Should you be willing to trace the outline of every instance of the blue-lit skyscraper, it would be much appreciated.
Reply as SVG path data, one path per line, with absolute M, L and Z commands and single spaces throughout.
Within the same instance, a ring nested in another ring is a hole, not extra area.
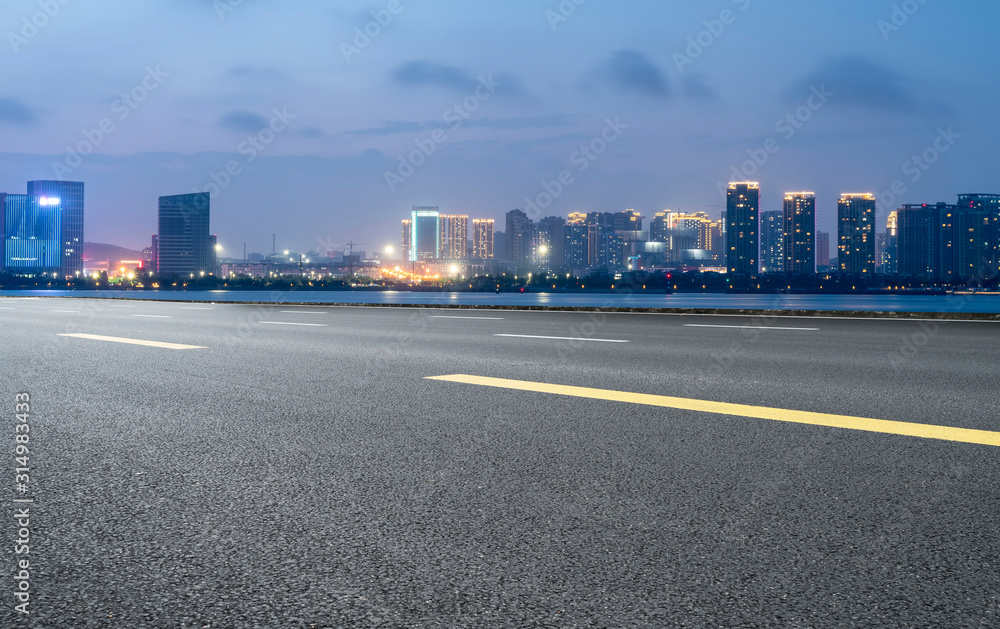
M 438 207 L 416 207 L 412 209 L 410 225 L 411 230 L 410 249 L 410 261 L 415 262 L 440 259 L 442 255 L 441 230 L 441 215 Z
M 61 236 L 62 246 L 62 261 L 58 270 L 63 276 L 70 277 L 83 275 L 84 219 L 84 183 L 52 180 L 28 181 L 27 196 L 32 197 L 42 197 L 59 199 L 62 210 L 62 232 Z
M 4 272 L 16 275 L 60 274 L 63 269 L 63 244 L 62 210 L 59 199 L 55 197 L 36 197 L 28 195 L 13 195 L 0 193 L 0 207 L 3 213 L 0 223 L 0 260 Z

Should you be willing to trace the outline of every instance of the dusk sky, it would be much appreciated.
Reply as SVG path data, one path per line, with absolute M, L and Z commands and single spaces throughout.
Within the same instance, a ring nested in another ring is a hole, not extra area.
M 997 21 L 1000 7 L 994 0 L 751 0 L 565 1 L 563 18 L 558 0 L 348 2 L 243 0 L 4 0 L 0 78 L 0 191 L 24 193 L 27 180 L 61 178 L 87 183 L 86 240 L 143 248 L 156 228 L 157 196 L 205 190 L 232 161 L 239 170 L 212 200 L 212 227 L 229 255 L 271 251 L 271 233 L 278 233 L 278 247 L 305 250 L 357 241 L 368 251 L 399 242 L 400 222 L 414 205 L 440 206 L 443 212 L 498 219 L 546 191 L 543 184 L 569 169 L 573 180 L 543 214 L 636 209 L 647 219 L 663 209 L 720 213 L 725 202 L 717 184 L 735 179 L 734 167 L 762 184 L 762 210 L 780 209 L 784 191 L 816 191 L 820 230 L 835 232 L 836 200 L 841 192 L 903 191 L 889 199 L 880 195 L 879 222 L 899 203 L 954 201 L 958 193 L 1000 193 L 996 159 L 1000 142 Z M 410 175 L 386 182 L 420 145 L 434 150 Z M 243 144 L 270 125 L 278 111 L 289 114 L 269 144 Z M 593 160 L 574 153 L 603 135 L 615 139 Z M 76 159 L 82 141 L 94 143 L 94 154 Z M 464 116 L 453 108 L 464 101 L 473 106 Z M 910 161 L 924 152 L 933 165 Z M 609 119 L 621 130 L 606 131 Z

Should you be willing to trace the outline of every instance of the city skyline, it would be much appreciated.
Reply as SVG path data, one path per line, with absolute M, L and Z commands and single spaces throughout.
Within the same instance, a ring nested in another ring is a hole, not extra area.
M 666 207 L 718 216 L 725 201 L 720 181 L 762 180 L 761 212 L 780 209 L 781 191 L 807 188 L 817 193 L 818 230 L 836 232 L 836 210 L 829 200 L 848 188 L 870 190 L 879 196 L 879 216 L 904 204 L 945 201 L 957 190 L 986 193 L 996 188 L 991 160 L 999 123 L 991 113 L 996 89 L 986 81 L 997 46 L 988 28 L 1000 7 L 927 3 L 895 25 L 891 5 L 850 0 L 833 6 L 750 2 L 633 4 L 644 20 L 623 19 L 618 9 L 598 3 L 582 3 L 567 17 L 524 0 L 458 9 L 440 2 L 407 5 L 385 25 L 368 28 L 384 6 L 336 8 L 308 0 L 276 14 L 249 2 L 220 13 L 212 3 L 63 5 L 44 27 L 26 37 L 21 24 L 39 10 L 36 2 L 17 0 L 9 5 L 12 62 L 0 68 L 0 126 L 5 134 L 5 152 L 0 153 L 0 189 L 16 190 L 20 181 L 59 178 L 88 182 L 87 239 L 140 246 L 155 229 L 153 219 L 141 224 L 132 214 L 163 192 L 211 192 L 217 231 L 228 249 L 266 250 L 275 231 L 287 246 L 308 250 L 319 240 L 396 242 L 395 214 L 413 205 L 439 205 L 443 211 L 495 219 L 549 194 L 548 214 L 636 209 L 648 218 Z M 294 30 L 298 36 L 278 50 L 247 48 L 247 37 L 274 29 Z M 134 54 L 101 56 L 102 74 L 88 73 L 94 41 Z M 939 51 L 925 46 L 942 32 L 964 33 Z M 792 59 L 779 47 L 755 46 L 759 38 L 784 41 L 798 52 Z M 506 33 L 517 26 L 520 46 L 507 46 Z M 140 36 L 120 24 L 147 23 Z
M 659 211 L 647 223 L 638 211 L 571 213 L 564 218 L 552 215 L 534 220 L 537 206 L 528 213 L 515 208 L 505 214 L 505 231 L 496 231 L 494 219 L 472 217 L 473 230 L 469 231 L 469 214 L 446 214 L 437 206 L 413 206 L 409 219 L 403 219 L 399 254 L 403 263 L 427 263 L 445 261 L 490 262 L 469 267 L 448 265 L 449 272 L 482 273 L 506 269 L 569 270 L 579 275 L 599 270 L 686 268 L 721 271 L 736 280 L 776 273 L 796 275 L 830 272 L 859 276 L 889 275 L 942 282 L 962 281 L 997 272 L 1000 261 L 1000 194 L 959 193 L 957 203 L 904 204 L 886 215 L 884 232 L 877 216 L 877 196 L 871 193 L 841 193 L 838 202 L 837 257 L 828 258 L 830 234 L 815 229 L 817 200 L 814 192 L 785 192 L 782 211 L 760 211 L 760 182 L 729 182 L 727 211 L 720 220 L 713 220 L 704 212 Z M 28 181 L 26 195 L 0 193 L 0 205 L 4 212 L 0 228 L 0 271 L 79 278 L 84 270 L 80 228 L 84 214 L 84 182 Z M 217 274 L 222 257 L 234 262 L 242 258 L 223 255 L 217 235 L 211 233 L 209 192 L 158 197 L 158 230 L 136 264 L 165 275 L 200 277 Z M 299 258 L 351 258 L 328 244 Z M 391 261 L 396 251 L 392 244 L 370 250 L 369 261 Z M 257 260 L 271 257 L 253 251 Z M 242 261 L 250 261 L 245 245 Z M 272 250 L 278 245 L 272 234 Z M 367 257 L 360 251 L 358 263 Z

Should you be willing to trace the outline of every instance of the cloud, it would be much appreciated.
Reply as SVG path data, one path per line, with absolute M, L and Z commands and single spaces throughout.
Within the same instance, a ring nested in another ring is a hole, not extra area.
M 0 124 L 6 124 L 24 126 L 35 125 L 38 121 L 36 114 L 18 100 L 10 98 L 0 99 Z
M 713 88 L 705 83 L 704 75 L 696 74 L 685 74 L 682 79 L 683 92 L 685 97 L 692 99 L 717 100 L 719 96 Z
M 544 116 L 513 118 L 492 118 L 463 121 L 463 128 L 507 129 L 538 129 L 571 126 L 576 120 L 576 116 L 568 115 L 550 115 Z M 413 122 L 391 121 L 380 127 L 350 131 L 346 135 L 359 136 L 384 136 L 432 131 L 446 126 L 445 121 Z
M 390 76 L 396 83 L 405 87 L 436 87 L 459 91 L 470 92 L 476 89 L 484 78 L 490 78 L 495 85 L 497 94 L 512 96 L 522 94 L 523 90 L 520 79 L 511 74 L 494 72 L 474 76 L 466 70 L 456 67 L 424 61 L 411 61 L 391 72 Z
M 898 113 L 912 113 L 922 106 L 906 85 L 907 78 L 861 56 L 846 55 L 827 58 L 811 73 L 793 82 L 785 92 L 785 100 L 792 104 L 800 102 L 810 94 L 813 88 L 825 87 L 834 94 L 830 103 Z
M 400 84 L 410 86 L 433 86 L 457 89 L 464 89 L 474 88 L 477 81 L 464 70 L 456 67 L 422 61 L 413 61 L 403 65 L 392 72 L 392 78 Z
M 663 98 L 671 96 L 671 89 L 665 74 L 642 53 L 629 50 L 622 50 L 615 53 L 608 59 L 600 63 L 589 75 L 587 83 L 593 83 L 653 98 Z
M 314 127 L 306 127 L 299 132 L 299 135 L 311 139 L 319 139 L 324 135 L 321 129 Z
M 245 111 L 235 111 L 224 115 L 218 124 L 219 127 L 228 130 L 241 133 L 249 133 L 254 134 L 258 132 L 269 125 L 268 119 L 261 115 Z

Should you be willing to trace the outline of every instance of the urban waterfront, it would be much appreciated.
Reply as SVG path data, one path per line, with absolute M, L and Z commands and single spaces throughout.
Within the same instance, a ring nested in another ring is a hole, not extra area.
M 854 295 L 744 294 L 695 293 L 689 294 L 553 293 L 412 292 L 408 291 L 231 291 L 222 290 L 200 291 L 93 291 L 35 290 L 31 291 L 0 291 L 0 297 L 75 297 L 172 301 L 222 302 L 316 303 L 356 305 L 478 306 L 575 308 L 586 307 L 673 309 L 862 311 L 871 312 L 981 313 L 1000 313 L 1000 294 L 919 295 Z

